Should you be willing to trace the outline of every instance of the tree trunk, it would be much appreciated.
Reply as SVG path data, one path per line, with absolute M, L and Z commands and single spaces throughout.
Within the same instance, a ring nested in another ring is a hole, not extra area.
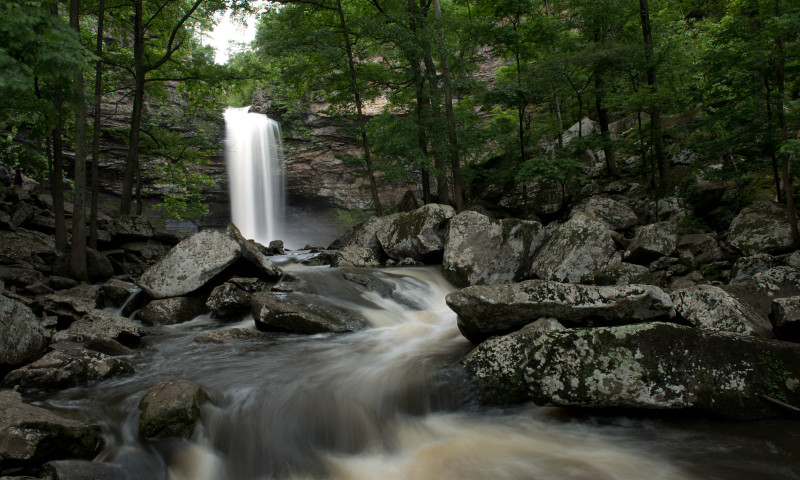
M 370 155 L 370 151 L 362 109 L 362 104 L 357 82 L 357 78 L 355 68 L 355 64 L 344 14 L 340 0 L 336 0 L 337 8 L 347 53 L 351 87 L 352 88 L 357 112 L 357 121 L 359 128 L 367 173 L 369 178 L 371 195 L 378 217 L 383 215 L 382 209 L 378 195 L 377 183 L 374 172 Z
M 463 200 L 463 192 L 462 181 L 460 171 L 460 164 L 453 107 L 452 103 L 452 88 L 448 63 L 447 54 L 445 50 L 444 39 L 440 29 L 438 37 L 440 52 L 440 61 L 444 90 L 444 99 L 449 145 L 449 154 L 453 179 L 453 193 L 455 208 L 458 213 L 464 210 Z M 437 21 L 441 22 L 441 10 L 438 0 L 432 0 L 433 4 L 435 17 Z
M 664 146 L 660 113 L 660 108 L 655 103 L 650 107 L 651 123 L 651 128 L 653 139 L 655 158 L 659 174 L 659 196 L 665 196 L 669 190 L 669 173 Z M 649 6 L 647 0 L 639 0 L 640 8 L 640 17 L 644 42 L 647 65 L 646 71 L 648 84 L 651 94 L 655 94 L 657 91 L 655 67 L 653 63 L 653 47 L 649 13 Z
M 95 69 L 94 105 L 93 128 L 92 151 L 91 178 L 91 209 L 89 225 L 89 233 L 88 246 L 97 250 L 97 226 L 99 203 L 99 145 L 101 125 L 102 76 L 102 61 L 100 58 L 103 53 L 103 48 L 105 5 L 105 0 L 99 0 L 98 13 L 97 35 L 96 54 L 98 58 Z
M 86 122 L 87 118 L 82 68 L 76 67 L 73 73 L 73 87 L 75 126 L 75 146 L 73 208 L 72 225 L 72 241 L 70 253 L 70 270 L 72 278 L 80 280 L 88 280 L 86 256 Z M 80 37 L 80 0 L 70 0 L 70 25 Z
M 418 48 L 415 46 L 410 53 L 409 58 L 416 89 L 416 121 L 418 145 L 426 163 L 420 167 L 420 172 L 422 177 L 423 203 L 428 204 L 432 202 L 432 197 L 430 181 L 430 175 L 427 163 L 428 155 L 428 141 L 424 119 L 426 106 L 430 108 L 430 100 L 425 92 L 424 79 L 421 66 L 421 61 Z M 409 22 L 409 27 L 415 39 L 418 34 L 418 29 L 417 24 L 418 20 L 415 0 L 408 0 Z
M 143 112 L 143 104 L 146 69 L 144 63 L 144 46 L 143 11 L 142 0 L 136 0 L 134 11 L 134 33 L 133 37 L 134 67 L 134 98 L 131 116 L 128 151 L 126 157 L 126 167 L 123 181 L 120 205 L 120 216 L 130 215 L 132 202 L 132 191 L 137 171 L 139 168 L 138 149 L 141 120 Z
M 595 76 L 595 102 L 603 145 L 603 150 L 605 154 L 606 165 L 609 176 L 616 178 L 620 176 L 620 172 L 615 161 L 614 151 L 611 145 L 611 141 L 608 112 L 604 104 L 605 82 L 601 74 L 597 73 Z

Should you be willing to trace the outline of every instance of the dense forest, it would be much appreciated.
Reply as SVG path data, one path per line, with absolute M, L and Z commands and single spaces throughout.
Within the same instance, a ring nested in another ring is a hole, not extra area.
M 653 198 L 673 195 L 681 179 L 672 173 L 670 158 L 688 149 L 720 179 L 748 186 L 766 174 L 771 180 L 761 187 L 786 204 L 793 219 L 792 162 L 800 151 L 800 0 L 684 0 L 680 1 L 558 0 L 303 0 L 252 4 L 244 0 L 26 0 L 0 3 L 0 162 L 20 168 L 50 190 L 55 204 L 57 247 L 71 253 L 73 275 L 86 277 L 85 249 L 96 242 L 98 140 L 103 134 L 123 137 L 128 147 L 119 215 L 141 213 L 141 162 L 153 162 L 166 183 L 178 186 L 162 202 L 166 213 L 177 217 L 203 214 L 200 189 L 209 180 L 192 168 L 219 148 L 218 127 L 224 105 L 247 105 L 256 93 L 267 98 L 289 127 L 314 105 L 324 105 L 326 114 L 348 119 L 362 155 L 348 159 L 367 180 L 376 214 L 385 213 L 377 195 L 383 184 L 402 182 L 420 189 L 425 202 L 451 203 L 459 210 L 472 203 L 486 184 L 516 184 L 523 192 L 532 179 L 546 177 L 564 184 L 581 176 L 579 168 L 588 152 L 604 164 L 604 178 L 638 177 Z M 258 14 L 258 35 L 251 48 L 233 56 L 225 66 L 213 63 L 213 49 L 201 43 L 202 34 L 213 28 L 215 15 L 230 9 L 240 16 Z M 105 133 L 98 127 L 102 106 L 116 102 L 130 111 L 127 124 Z M 64 212 L 65 194 L 75 206 L 69 243 Z M 567 143 L 563 133 L 577 122 L 578 138 Z M 584 116 L 596 121 L 597 130 L 581 132 Z M 629 169 L 622 160 L 636 156 L 642 160 Z M 180 110 L 157 108 L 170 101 L 179 103 Z M 796 244 L 800 237 L 793 222 Z

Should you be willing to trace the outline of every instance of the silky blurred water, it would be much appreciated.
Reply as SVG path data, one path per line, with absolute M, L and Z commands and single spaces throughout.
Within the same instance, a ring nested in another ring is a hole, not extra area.
M 193 341 L 198 334 L 222 328 L 253 327 L 252 317 L 225 324 L 206 315 L 181 325 L 161 327 L 146 339 L 144 348 L 129 357 L 137 373 L 88 386 L 50 394 L 28 395 L 28 399 L 102 425 L 108 446 L 98 459 L 123 465 L 130 479 L 370 479 L 539 479 L 800 479 L 800 423 L 795 419 L 735 423 L 695 418 L 581 414 L 527 404 L 503 409 L 480 407 L 472 400 L 456 362 L 472 347 L 457 330 L 455 315 L 445 305 L 444 296 L 453 289 L 433 267 L 365 271 L 394 286 L 393 298 L 384 297 L 343 279 L 337 269 L 303 267 L 285 260 L 282 266 L 308 285 L 310 290 L 362 313 L 375 327 L 354 334 L 304 336 L 266 333 L 262 338 L 226 344 L 201 344 Z M 148 441 L 138 437 L 138 403 L 145 391 L 159 381 L 179 378 L 195 381 L 210 394 L 216 406 L 204 409 L 201 423 L 191 440 Z

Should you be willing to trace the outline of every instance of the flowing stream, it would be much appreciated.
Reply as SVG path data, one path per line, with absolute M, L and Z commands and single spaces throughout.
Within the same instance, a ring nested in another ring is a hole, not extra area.
M 28 399 L 68 414 L 101 424 L 108 446 L 99 459 L 124 466 L 129 479 L 247 480 L 252 479 L 406 479 L 410 480 L 529 479 L 800 479 L 800 423 L 795 419 L 754 422 L 725 422 L 698 418 L 612 415 L 570 412 L 528 404 L 506 408 L 484 408 L 473 402 L 456 362 L 471 347 L 457 329 L 455 316 L 443 299 L 452 288 L 435 267 L 372 270 L 368 273 L 395 286 L 393 297 L 387 299 L 343 279 L 333 267 L 302 267 L 287 256 L 282 266 L 323 295 L 335 295 L 339 303 L 359 310 L 375 326 L 354 334 L 305 336 L 267 333 L 262 338 L 225 344 L 201 344 L 193 341 L 198 334 L 222 328 L 240 327 L 255 328 L 251 316 L 229 324 L 204 316 L 183 324 L 159 328 L 146 338 L 144 347 L 129 357 L 137 373 L 52 394 L 28 395 Z M 192 440 L 147 441 L 138 436 L 138 403 L 146 390 L 159 381 L 180 378 L 195 381 L 207 391 L 217 406 L 206 408 Z

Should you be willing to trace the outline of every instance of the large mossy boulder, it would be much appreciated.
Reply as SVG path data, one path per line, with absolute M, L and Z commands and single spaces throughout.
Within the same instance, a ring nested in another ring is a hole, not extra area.
M 191 292 L 201 287 L 209 280 L 239 259 L 242 254 L 242 249 L 238 242 L 224 233 L 210 230 L 200 232 L 185 239 L 171 249 L 167 255 L 143 273 L 136 283 L 153 298 L 158 299 L 181 296 Z
M 354 312 L 341 307 L 321 300 L 317 301 L 311 296 L 295 293 L 283 293 L 259 292 L 252 295 L 251 304 L 251 309 L 257 329 L 266 332 L 279 332 L 303 334 L 334 333 L 343 333 L 361 330 L 369 325 L 367 321 Z
M 631 243 L 626 250 L 623 257 L 625 261 L 632 263 L 644 265 L 648 265 L 662 257 L 671 255 L 676 251 L 678 244 L 678 227 L 676 222 L 668 221 L 646 225 L 638 229 Z
M 554 318 L 568 326 L 586 326 L 617 325 L 673 319 L 675 313 L 672 303 L 668 295 L 657 287 L 649 285 L 595 286 L 568 284 L 538 280 L 532 280 L 508 285 L 491 285 L 473 286 L 448 294 L 446 300 L 449 307 L 458 314 L 458 326 L 463 335 L 475 344 L 491 336 L 509 333 L 541 318 Z
M 555 233 L 540 250 L 532 263 L 531 274 L 541 279 L 561 282 L 578 283 L 585 277 L 597 269 L 613 261 L 616 253 L 615 244 L 609 230 L 603 223 L 593 220 L 582 214 L 576 214 L 568 221 L 559 227 Z
M 447 221 L 455 215 L 455 211 L 450 205 L 428 204 L 411 212 L 391 214 L 385 217 L 383 227 L 377 230 L 375 234 L 383 250 L 392 260 L 399 261 L 408 258 L 425 263 L 441 263 L 444 246 L 444 237 Z
M 171 437 L 190 438 L 199 419 L 202 405 L 211 401 L 207 393 L 199 386 L 193 382 L 186 380 L 171 380 L 159 382 L 149 389 L 142 398 L 139 405 L 140 414 L 139 423 L 140 434 L 148 438 L 166 438 Z
M 446 235 L 442 268 L 444 276 L 456 286 L 509 283 L 521 280 L 530 268 L 531 260 L 535 251 L 542 245 L 545 236 L 544 227 L 538 222 L 513 219 L 494 220 L 480 213 L 472 211 L 465 211 L 452 218 Z
M 100 426 L 87 424 L 80 421 L 62 416 L 43 408 L 23 403 L 21 394 L 11 391 L 0 391 L 0 459 L 4 464 L 20 466 L 35 467 L 49 460 L 69 458 L 91 459 L 101 451 L 104 445 Z
M 580 212 L 590 218 L 605 223 L 612 230 L 626 230 L 638 224 L 639 220 L 637 215 L 630 207 L 623 203 L 608 197 L 599 195 L 590 197 L 580 202 L 572 207 L 571 217 Z
M 17 300 L 0 295 L 0 368 L 20 365 L 37 359 L 44 353 L 47 343 L 45 332 L 38 320 L 29 307 Z
M 756 336 L 764 338 L 772 338 L 771 326 L 768 320 L 752 308 L 739 301 L 730 294 L 718 287 L 704 284 L 692 287 L 679 289 L 674 291 L 670 294 L 678 316 L 697 328 Z
M 689 409 L 729 418 L 757 418 L 782 414 L 786 411 L 763 399 L 763 395 L 794 405 L 800 405 L 800 346 L 792 343 L 721 332 L 715 332 L 667 323 L 656 323 L 588 329 L 570 329 L 541 335 L 528 345 L 523 375 L 529 399 L 542 406 L 613 407 L 652 409 Z
M 793 249 L 793 243 L 786 208 L 771 201 L 761 201 L 752 204 L 742 210 L 731 224 L 727 242 L 747 255 L 758 253 L 765 253 L 776 254 L 785 253 Z

